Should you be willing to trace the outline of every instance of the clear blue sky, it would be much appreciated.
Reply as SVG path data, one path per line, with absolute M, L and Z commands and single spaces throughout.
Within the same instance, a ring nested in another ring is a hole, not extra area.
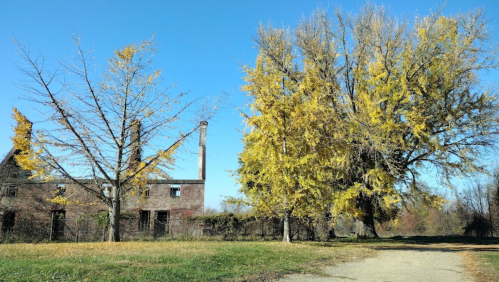
M 34 114 L 33 105 L 18 99 L 23 92 L 14 85 L 15 81 L 23 78 L 14 65 L 20 61 L 13 41 L 14 37 L 35 51 L 39 50 L 48 56 L 63 58 L 71 55 L 74 48 L 72 37 L 75 33 L 81 35 L 83 47 L 87 49 L 93 48 L 95 57 L 99 60 L 112 55 L 113 49 L 148 38 L 154 33 L 160 49 L 155 59 L 156 65 L 162 69 L 166 83 L 178 83 L 174 91 L 183 92 L 188 91 L 192 97 L 215 96 L 224 93 L 232 94 L 231 103 L 241 107 L 247 100 L 245 94 L 239 90 L 243 84 L 240 64 L 253 65 L 257 54 L 252 41 L 259 23 L 273 22 L 277 26 L 295 26 L 303 17 L 307 17 L 319 7 L 332 11 L 335 6 L 341 6 L 345 11 L 356 12 L 366 1 L 261 0 L 189 1 L 110 1 L 98 0 L 70 1 L 66 0 L 24 1 L 0 1 L 0 133 L 0 157 L 10 150 L 12 130 L 11 107 L 17 107 L 27 115 Z M 218 208 L 223 196 L 236 195 L 238 188 L 228 170 L 237 169 L 237 155 L 242 149 L 240 130 L 244 128 L 241 117 L 235 110 L 228 108 L 209 123 L 207 141 L 207 174 L 205 206 Z M 492 28 L 494 40 L 499 43 L 499 0 L 482 0 L 466 1 L 449 0 L 443 14 L 452 14 L 460 11 L 464 12 L 477 7 L 484 7 Z M 398 16 L 418 14 L 424 16 L 443 1 L 398 1 L 370 1 L 377 4 L 383 4 Z M 192 179 L 197 177 L 196 159 L 197 139 L 188 144 L 192 154 L 186 153 L 178 157 L 179 168 L 170 174 L 176 179 Z M 496 71 L 486 77 L 497 80 L 499 76 Z

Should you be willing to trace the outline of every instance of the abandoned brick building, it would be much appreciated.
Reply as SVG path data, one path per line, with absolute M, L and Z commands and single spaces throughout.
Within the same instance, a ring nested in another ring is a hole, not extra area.
M 5 157 L 0 164 L 0 230 L 4 237 L 9 234 L 19 237 L 34 237 L 42 239 L 89 240 L 99 240 L 105 236 L 107 226 L 102 223 L 102 215 L 106 216 L 107 206 L 92 195 L 82 190 L 78 190 L 78 196 L 81 202 L 95 202 L 95 205 L 71 205 L 65 206 L 49 201 L 58 193 L 70 195 L 76 190 L 75 184 L 65 179 L 57 179 L 47 182 L 28 179 L 30 172 L 22 170 L 16 163 L 14 157 L 17 153 L 14 147 Z M 122 218 L 120 225 L 121 237 L 126 239 L 141 236 L 152 236 L 156 238 L 163 236 L 196 235 L 202 233 L 202 226 L 184 221 L 187 216 L 202 215 L 204 210 L 204 197 L 206 173 L 206 138 L 207 122 L 202 122 L 200 126 L 200 134 L 198 156 L 198 178 L 186 180 L 171 179 L 159 180 L 149 180 L 142 195 L 128 196 L 121 202 Z M 107 184 L 103 182 L 98 184 L 102 189 L 106 189 Z

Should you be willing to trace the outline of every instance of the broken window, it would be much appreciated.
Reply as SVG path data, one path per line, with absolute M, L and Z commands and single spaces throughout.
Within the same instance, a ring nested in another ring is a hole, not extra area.
M 179 197 L 180 197 L 181 191 L 181 185 L 179 184 L 173 184 L 171 185 L 170 186 L 170 197 L 174 198 Z
M 154 225 L 154 238 L 160 237 L 165 235 L 169 233 L 169 229 L 170 211 L 156 211 Z
M 107 183 L 106 183 L 102 184 L 102 186 L 101 191 L 103 195 L 107 198 L 110 198 L 111 190 L 112 187 L 111 184 Z
M 149 198 L 150 192 L 150 185 L 147 185 L 144 187 L 141 186 L 139 189 L 139 193 L 142 197 L 142 195 L 147 198 L 148 196 Z
M 4 233 L 12 231 L 15 223 L 15 211 L 11 211 L 7 210 L 5 211 L 4 212 L 3 217 L 2 232 Z
M 17 197 L 18 195 L 18 186 L 13 184 L 12 184 L 8 186 L 7 185 L 6 197 Z
M 56 240 L 64 235 L 65 221 L 65 215 L 66 211 L 64 210 L 55 210 L 57 211 L 52 211 L 52 215 L 51 216 L 52 220 L 51 225 L 51 229 L 52 234 L 51 239 Z
M 27 174 L 28 174 L 26 170 L 20 170 L 18 175 L 16 176 L 21 179 L 25 179 L 27 178 Z
M 150 214 L 151 212 L 147 210 L 143 210 L 139 212 L 139 231 L 149 231 L 150 225 Z
M 65 196 L 66 190 L 65 184 L 59 184 L 57 185 L 56 196 L 63 196 L 61 197 Z

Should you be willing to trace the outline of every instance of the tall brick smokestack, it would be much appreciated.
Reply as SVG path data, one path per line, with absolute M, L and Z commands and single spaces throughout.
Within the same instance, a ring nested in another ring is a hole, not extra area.
M 140 162 L 141 162 L 141 140 L 140 135 L 141 129 L 141 125 L 140 121 L 136 120 L 133 120 L 131 124 L 130 137 L 130 144 L 131 148 L 130 149 L 131 151 L 129 167 L 130 170 L 135 170 Z
M 207 179 L 206 178 L 206 134 L 208 123 L 209 122 L 203 121 L 200 124 L 200 137 L 199 141 L 198 160 L 198 179 L 203 180 Z

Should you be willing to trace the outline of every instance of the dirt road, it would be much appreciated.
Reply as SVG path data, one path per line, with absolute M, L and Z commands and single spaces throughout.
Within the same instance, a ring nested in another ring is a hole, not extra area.
M 473 280 L 465 271 L 463 265 L 465 260 L 458 252 L 441 249 L 418 248 L 420 249 L 400 249 L 380 250 L 376 257 L 357 262 L 346 263 L 324 270 L 324 275 L 320 276 L 308 275 L 292 275 L 279 280 L 279 282 L 306 281 L 321 281 L 328 282 L 345 281 L 374 282 L 381 281 L 385 282 L 390 281 L 397 282 L 414 281 L 437 282 L 472 282 Z

